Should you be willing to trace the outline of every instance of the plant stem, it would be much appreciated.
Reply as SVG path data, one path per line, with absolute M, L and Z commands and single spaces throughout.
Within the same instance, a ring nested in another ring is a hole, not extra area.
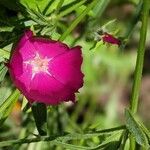
M 148 21 L 149 5 L 149 0 L 144 0 L 143 4 L 142 13 L 142 24 L 141 28 L 140 35 L 139 47 L 137 53 L 137 58 L 136 63 L 135 74 L 133 86 L 132 90 L 131 103 L 130 108 L 132 112 L 132 113 L 136 113 L 137 112 L 138 104 L 139 94 L 141 81 L 142 75 L 143 65 L 144 59 L 145 47 L 146 39 L 147 29 Z
M 141 82 L 143 66 L 144 58 L 145 49 L 146 39 L 147 29 L 148 23 L 149 7 L 149 0 L 143 0 L 142 15 L 142 24 L 140 32 L 140 38 L 139 45 L 137 53 L 137 58 L 136 63 L 135 74 L 133 86 L 132 91 L 131 101 L 130 108 L 132 112 L 132 113 L 136 113 L 138 108 L 139 96 Z M 133 136 L 131 136 L 130 139 L 130 150 L 135 150 L 136 146 L 136 144 L 135 140 Z
M 125 126 L 123 125 L 118 127 L 107 129 L 106 129 L 94 132 L 81 134 L 71 134 L 61 135 L 45 136 L 41 136 L 34 138 L 27 139 L 27 138 L 20 139 L 14 140 L 12 140 L 0 142 L 0 147 L 10 146 L 14 144 L 20 144 L 31 143 L 36 142 L 47 141 L 51 142 L 49 141 L 57 142 L 59 139 L 60 143 L 61 141 L 66 142 L 70 140 L 75 140 L 86 139 L 91 138 L 97 136 L 103 135 L 105 134 L 109 134 L 116 131 L 124 130 L 125 128 Z
M 67 37 L 70 33 L 78 24 L 85 16 L 96 4 L 98 0 L 93 0 L 93 2 L 89 4 L 85 10 L 75 19 L 69 27 L 62 35 L 59 40 L 62 41 Z

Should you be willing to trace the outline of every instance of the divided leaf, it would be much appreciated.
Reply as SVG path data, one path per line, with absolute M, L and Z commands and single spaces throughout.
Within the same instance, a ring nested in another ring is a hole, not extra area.
M 126 109 L 125 111 L 126 125 L 126 126 L 130 133 L 134 136 L 137 143 L 142 146 L 147 148 L 148 146 L 148 140 L 146 136 L 140 127 L 138 123 L 135 119 L 133 115 L 130 111 Z
M 143 131 L 147 136 L 150 141 L 150 132 L 142 122 L 138 120 L 139 125 Z

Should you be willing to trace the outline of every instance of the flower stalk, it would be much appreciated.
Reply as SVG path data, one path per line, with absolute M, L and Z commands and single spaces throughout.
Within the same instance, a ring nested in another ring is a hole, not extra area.
M 144 0 L 143 4 L 142 13 L 142 24 L 140 33 L 139 48 L 138 46 L 137 57 L 136 63 L 135 74 L 134 81 L 132 90 L 131 103 L 130 108 L 133 113 L 136 113 L 137 112 L 138 104 L 139 94 L 141 82 L 143 66 L 144 58 L 145 48 L 146 38 L 148 22 L 149 5 L 149 0 Z
M 130 108 L 133 114 L 135 114 L 137 111 L 138 110 L 139 96 L 141 82 L 142 74 L 144 59 L 145 47 L 146 41 L 147 29 L 148 23 L 149 7 L 149 0 L 143 0 L 143 5 L 141 14 L 142 24 L 140 32 L 140 36 L 139 45 L 137 53 L 137 58 L 136 63 L 135 74 L 133 86 L 132 91 L 131 99 Z M 132 150 L 136 149 L 136 145 L 135 140 L 133 136 L 131 136 L 130 139 L 130 150 Z
M 67 141 L 74 140 L 86 139 L 93 138 L 93 137 L 102 135 L 109 134 L 115 132 L 123 131 L 125 129 L 125 125 L 122 125 L 117 127 L 101 130 L 94 132 L 90 132 L 92 133 L 88 132 L 83 134 L 75 133 L 77 134 L 64 134 L 48 136 L 40 136 L 31 138 L 27 139 L 29 138 L 17 139 L 13 140 L 5 141 L 0 142 L 0 147 L 4 147 L 13 145 L 17 144 L 34 143 L 42 141 L 44 142 L 45 141 L 53 142 L 53 143 L 58 141 L 62 142 L 61 141 L 66 143 Z

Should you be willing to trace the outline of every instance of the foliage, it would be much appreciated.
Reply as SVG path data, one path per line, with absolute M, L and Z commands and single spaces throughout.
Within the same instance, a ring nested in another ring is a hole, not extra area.
M 113 1 L 107 0 L 51 0 L 10 0 L 4 0 L 0 2 L 0 133 L 0 145 L 1 149 L 13 149 L 17 150 L 30 149 L 40 150 L 54 149 L 84 149 L 88 150 L 99 149 L 134 149 L 138 147 L 145 149 L 149 148 L 150 133 L 146 126 L 137 118 L 137 110 L 139 102 L 140 85 L 142 77 L 142 71 L 143 67 L 147 28 L 148 24 L 149 0 L 133 1 L 135 0 L 121 1 L 117 0 Z M 71 46 L 81 45 L 84 59 L 82 69 L 85 75 L 84 80 L 84 85 L 77 97 L 77 102 L 73 105 L 69 103 L 59 105 L 54 107 L 45 105 L 40 103 L 29 104 L 24 96 L 23 98 L 19 91 L 14 87 L 7 71 L 8 62 L 15 44 L 23 33 L 23 31 L 29 27 L 36 35 L 62 41 Z M 120 46 L 104 43 L 100 40 L 98 31 L 103 30 L 122 41 Z M 132 11 L 130 17 L 125 17 L 121 20 L 118 15 L 123 15 L 122 10 L 118 7 L 127 5 L 132 6 Z M 133 87 L 131 92 L 131 101 L 129 97 L 130 94 L 126 94 L 125 98 L 121 98 L 122 95 L 131 89 L 131 84 L 134 67 L 136 68 L 134 78 Z M 136 53 L 137 45 L 131 46 L 134 42 L 139 43 L 138 50 L 138 54 L 136 59 Z M 124 108 L 128 106 L 123 103 L 128 103 L 130 108 L 125 110 L 125 115 L 123 115 Z M 136 34 L 140 35 L 139 41 L 135 38 Z M 142 24 L 140 30 L 138 24 L 141 20 Z M 117 15 L 113 8 L 117 9 Z

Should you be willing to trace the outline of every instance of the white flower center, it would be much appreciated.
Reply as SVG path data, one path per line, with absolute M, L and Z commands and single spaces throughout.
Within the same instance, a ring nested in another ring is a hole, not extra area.
M 45 57 L 43 58 L 39 55 L 40 54 L 36 52 L 35 56 L 33 57 L 35 58 L 29 59 L 30 60 L 23 62 L 28 65 L 28 64 L 31 65 L 32 69 L 32 80 L 35 76 L 35 75 L 42 72 L 47 74 L 51 76 L 51 74 L 48 70 L 48 67 L 49 63 L 52 59 L 53 58 L 49 58 Z

